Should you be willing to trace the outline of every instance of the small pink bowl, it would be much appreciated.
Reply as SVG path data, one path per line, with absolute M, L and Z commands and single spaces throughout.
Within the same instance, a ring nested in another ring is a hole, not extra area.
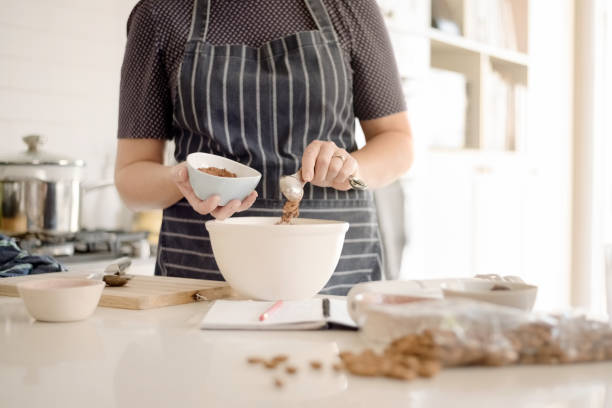
M 25 282 L 18 285 L 18 290 L 29 313 L 38 320 L 52 322 L 63 322 L 83 320 L 93 314 L 99 302 L 105 283 L 101 281 L 86 279 L 58 278 L 56 279 L 42 279 Z

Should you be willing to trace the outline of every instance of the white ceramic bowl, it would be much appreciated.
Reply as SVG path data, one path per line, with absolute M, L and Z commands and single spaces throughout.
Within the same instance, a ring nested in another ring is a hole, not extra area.
M 82 320 L 90 316 L 96 308 L 106 283 L 98 280 L 63 278 L 55 279 L 42 279 L 23 282 L 18 285 L 18 291 L 23 300 L 28 311 L 36 320 L 54 322 L 64 322 Z
M 345 222 L 297 218 L 294 225 L 276 225 L 279 217 L 236 217 L 221 221 L 214 220 L 206 222 L 206 227 L 210 235 L 211 243 L 215 258 L 222 274 L 234 290 L 246 297 L 262 300 L 296 300 L 310 298 L 320 291 L 329 280 L 338 263 L 349 224 Z
M 187 165 L 190 183 L 195 193 L 200 199 L 204 200 L 211 196 L 216 194 L 220 196 L 220 205 L 224 205 L 228 202 L 234 199 L 243 200 L 255 189 L 261 178 L 261 173 L 252 168 L 237 162 L 220 156 L 200 152 L 187 155 Z M 200 171 L 199 168 L 207 168 L 214 167 L 225 169 L 237 175 L 236 178 L 214 176 Z
M 440 285 L 445 298 L 466 298 L 506 306 L 512 307 L 527 311 L 532 309 L 536 299 L 537 293 L 537 287 L 523 283 L 499 281 L 495 281 L 480 279 L 471 279 L 467 280 L 458 280 L 454 282 L 444 283 Z M 507 286 L 510 290 L 491 290 L 495 285 Z

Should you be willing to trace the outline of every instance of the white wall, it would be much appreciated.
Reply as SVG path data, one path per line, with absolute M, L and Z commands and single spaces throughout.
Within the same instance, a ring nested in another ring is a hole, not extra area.
M 530 60 L 529 83 L 529 139 L 527 147 L 531 174 L 525 206 L 529 209 L 527 224 L 532 226 L 523 243 L 527 267 L 525 278 L 539 286 L 538 303 L 543 310 L 569 305 L 570 295 L 571 235 L 573 90 L 574 4 L 573 0 L 531 0 L 530 5 L 530 27 L 529 50 Z
M 610 26 L 612 5 L 605 0 L 584 0 L 577 4 L 576 22 L 577 32 L 576 55 L 576 81 L 575 88 L 576 100 L 574 194 L 574 212 L 573 285 L 572 300 L 574 304 L 585 307 L 600 315 L 605 313 L 605 285 L 603 244 L 609 241 L 611 213 L 612 184 L 610 160 L 612 145 L 610 141 L 610 114 L 612 106 L 612 84 L 610 73 L 612 57 L 612 26 Z
M 48 139 L 45 149 L 85 160 L 87 164 L 85 175 L 86 183 L 112 177 L 115 151 L 120 67 L 124 49 L 127 17 L 136 0 L 0 0 L 0 134 L 2 154 L 24 150 L 25 146 L 21 140 L 21 136 L 34 133 L 43 135 Z M 84 199 L 83 224 L 90 228 L 97 227 L 112 228 L 121 226 L 129 220 L 129 213 L 120 202 L 113 187 L 102 191 L 89 193 Z

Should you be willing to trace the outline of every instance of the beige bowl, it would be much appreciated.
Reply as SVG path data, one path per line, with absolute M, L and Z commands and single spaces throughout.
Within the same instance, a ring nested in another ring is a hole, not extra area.
M 211 243 L 215 258 L 223 277 L 237 292 L 249 298 L 265 300 L 296 300 L 310 298 L 320 291 L 330 278 L 338 263 L 349 224 L 345 222 L 299 218 L 295 221 L 295 225 L 276 225 L 279 217 L 236 217 L 223 221 L 214 220 L 206 222 L 206 227 L 210 235 Z
M 42 279 L 25 282 L 18 284 L 18 290 L 29 313 L 38 320 L 52 322 L 63 322 L 83 320 L 91 315 L 96 309 L 105 285 L 102 281 L 86 279 L 59 278 L 57 279 Z
M 537 287 L 523 283 L 499 281 L 494 281 L 482 279 L 467 279 L 441 284 L 442 291 L 445 298 L 466 298 L 529 311 L 533 308 L 537 294 Z M 508 288 L 508 290 L 491 290 L 496 286 L 503 286 Z

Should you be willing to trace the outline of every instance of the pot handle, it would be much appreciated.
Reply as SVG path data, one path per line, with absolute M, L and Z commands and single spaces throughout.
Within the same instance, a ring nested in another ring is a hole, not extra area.
M 28 135 L 23 137 L 22 138 L 22 139 L 27 146 L 28 147 L 27 152 L 30 153 L 34 153 L 38 152 L 38 149 L 40 145 L 44 144 L 45 140 L 44 136 L 38 135 Z
M 114 186 L 114 179 L 104 179 L 102 180 L 88 183 L 84 183 L 82 187 L 83 191 L 86 193 L 91 191 L 100 189 L 108 187 Z

